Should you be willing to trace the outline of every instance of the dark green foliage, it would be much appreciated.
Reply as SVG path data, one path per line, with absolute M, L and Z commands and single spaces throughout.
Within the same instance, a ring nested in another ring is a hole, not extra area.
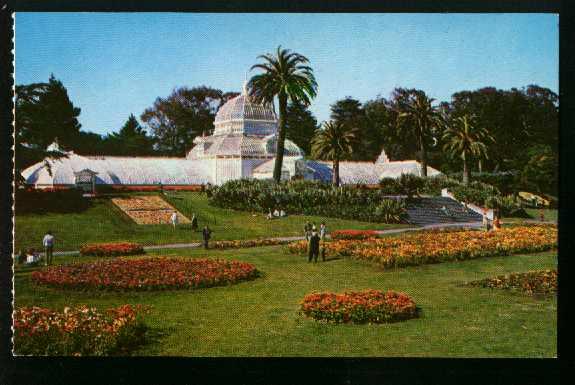
M 140 117 L 150 130 L 155 140 L 158 151 L 167 155 L 182 156 L 192 147 L 193 139 L 199 135 L 212 133 L 213 123 L 218 108 L 238 93 L 224 93 L 220 90 L 203 86 L 191 88 L 183 87 L 177 88 L 166 98 L 157 98 L 153 106 L 145 110 Z
M 471 178 L 472 180 L 491 185 L 497 188 L 504 195 L 515 193 L 519 190 L 518 182 L 519 174 L 517 171 L 511 170 L 512 171 L 488 172 L 471 172 Z M 462 173 L 460 172 L 448 174 L 450 177 L 458 180 L 462 180 Z
M 458 200 L 463 202 L 475 204 L 479 206 L 483 206 L 492 199 L 493 196 L 499 196 L 500 193 L 495 187 L 477 182 L 472 182 L 468 187 L 462 184 L 451 187 L 449 190 L 454 196 Z
M 407 195 L 408 199 L 410 199 L 415 195 L 420 195 L 420 191 L 424 187 L 424 182 L 423 178 L 421 178 L 412 174 L 401 174 L 400 178 L 397 181 L 398 186 L 401 194 L 403 195 Z
M 240 210 L 266 213 L 270 210 L 281 209 L 290 214 L 321 215 L 335 218 L 354 219 L 371 222 L 384 222 L 384 218 L 397 216 L 402 210 L 398 204 L 389 204 L 387 211 L 380 207 L 386 199 L 384 192 L 380 190 L 358 189 L 354 187 L 346 186 L 336 187 L 318 182 L 308 181 L 298 181 L 282 182 L 278 184 L 271 181 L 249 180 L 229 181 L 222 186 L 213 188 L 210 203 L 215 206 Z
M 318 127 L 318 124 L 316 119 L 308 109 L 300 103 L 290 103 L 287 108 L 286 125 L 287 132 L 286 135 L 287 139 L 291 140 L 303 150 L 306 155 L 311 155 L 311 141 Z
M 153 138 L 148 136 L 145 131 L 140 125 L 135 116 L 131 114 L 128 119 L 118 133 L 110 133 L 105 139 L 107 143 L 107 150 L 106 155 L 137 156 L 151 155 L 154 152 L 153 147 Z
M 91 205 L 90 200 L 86 198 L 82 197 L 83 192 L 75 189 L 69 190 L 49 191 L 17 189 L 15 197 L 15 210 L 17 215 L 36 213 L 36 214 L 55 213 L 77 213 L 88 209 Z
M 401 200 L 384 199 L 376 208 L 375 215 L 379 218 L 385 223 L 400 223 L 404 222 L 407 218 L 407 212 L 405 203 Z

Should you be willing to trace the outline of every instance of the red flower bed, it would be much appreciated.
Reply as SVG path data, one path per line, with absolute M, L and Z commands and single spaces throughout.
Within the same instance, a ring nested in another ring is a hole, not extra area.
M 542 271 L 535 271 L 524 273 L 513 273 L 485 279 L 468 283 L 469 285 L 490 288 L 514 290 L 518 290 L 530 295 L 538 294 L 545 295 L 553 294 L 557 292 L 557 270 L 546 270 Z
M 110 256 L 133 255 L 144 254 L 144 250 L 142 245 L 136 243 L 128 242 L 119 242 L 115 243 L 105 243 L 87 244 L 82 246 L 80 250 L 80 254 L 84 256 Z
M 189 289 L 222 285 L 227 285 L 255 278 L 260 274 L 253 265 L 244 262 L 208 259 L 161 258 L 118 259 L 88 263 L 79 263 L 57 266 L 34 272 L 31 279 L 37 283 L 62 288 L 111 290 L 154 290 L 177 289 Z
M 331 238 L 335 240 L 362 240 L 372 238 L 374 238 L 378 236 L 377 232 L 373 230 L 336 230 L 331 233 Z
M 307 316 L 317 320 L 339 323 L 376 323 L 393 322 L 418 317 L 418 310 L 414 302 L 407 294 L 390 291 L 384 292 L 376 290 L 367 290 L 362 292 L 347 292 L 343 294 L 329 293 L 314 293 L 306 295 L 301 304 L 301 312 Z
M 71 309 L 66 307 L 62 313 L 50 309 L 37 307 L 27 307 L 16 309 L 14 313 L 14 344 L 16 353 L 24 355 L 104 355 L 125 353 L 143 341 L 146 329 L 139 314 L 147 312 L 148 308 L 138 306 L 124 305 L 117 308 L 109 309 L 104 313 L 100 313 L 96 309 L 83 306 Z

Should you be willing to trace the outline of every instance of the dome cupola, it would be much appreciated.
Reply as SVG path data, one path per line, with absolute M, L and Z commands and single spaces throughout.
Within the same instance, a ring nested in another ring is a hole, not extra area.
M 277 133 L 277 117 L 270 104 L 265 104 L 255 103 L 251 101 L 247 91 L 247 83 L 245 83 L 241 94 L 225 103 L 217 112 L 214 122 L 215 130 L 213 136 L 235 134 L 265 136 Z

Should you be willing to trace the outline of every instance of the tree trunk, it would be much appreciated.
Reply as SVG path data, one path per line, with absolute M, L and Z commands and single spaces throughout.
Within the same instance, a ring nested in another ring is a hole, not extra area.
M 284 150 L 284 146 L 286 135 L 286 125 L 287 97 L 282 91 L 278 96 L 279 114 L 278 129 L 276 149 L 276 156 L 273 174 L 273 178 L 278 184 L 281 179 L 281 173 L 283 161 Z
M 463 161 L 463 183 L 464 185 L 468 185 L 469 181 L 469 171 L 467 163 L 466 155 L 464 152 L 462 157 Z
M 332 182 L 334 186 L 339 186 L 339 159 L 337 156 L 333 161 L 333 167 Z
M 426 149 L 424 141 L 423 134 L 422 130 L 420 130 L 420 136 L 419 134 L 421 157 L 421 173 L 422 177 L 427 177 L 427 156 Z

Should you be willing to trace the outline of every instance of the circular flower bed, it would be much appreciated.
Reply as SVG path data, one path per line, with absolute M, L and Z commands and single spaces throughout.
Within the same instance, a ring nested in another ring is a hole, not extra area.
M 244 262 L 209 259 L 189 259 L 160 257 L 158 258 L 118 259 L 88 263 L 80 263 L 56 266 L 35 272 L 31 276 L 35 283 L 61 288 L 115 290 L 149 290 L 188 289 L 226 285 L 256 278 L 260 274 L 253 265 Z
M 418 309 L 415 303 L 407 294 L 390 291 L 384 292 L 376 290 L 367 290 L 360 292 L 347 292 L 343 294 L 329 293 L 314 293 L 306 295 L 301 304 L 301 312 L 307 316 L 317 320 L 339 323 L 377 323 L 394 322 L 418 317 Z
M 103 243 L 87 244 L 82 246 L 79 253 L 83 256 L 111 256 L 130 255 L 134 255 L 143 254 L 144 252 L 143 246 L 137 243 L 127 242 L 117 242 L 113 243 Z

